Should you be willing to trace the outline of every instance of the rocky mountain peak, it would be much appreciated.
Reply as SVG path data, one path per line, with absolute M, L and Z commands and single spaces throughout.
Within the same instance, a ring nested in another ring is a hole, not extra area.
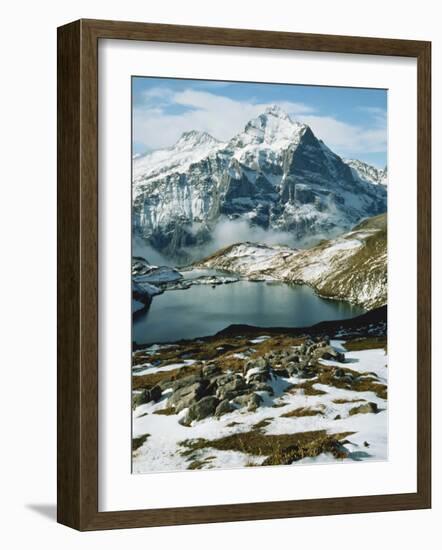
M 382 185 L 386 186 L 388 182 L 388 173 L 387 166 L 383 169 L 379 169 L 364 162 L 356 159 L 343 159 L 346 164 L 351 168 L 354 175 L 358 178 L 369 183 L 378 185 Z
M 193 147 L 201 145 L 205 145 L 216 144 L 220 142 L 208 133 L 204 131 L 192 130 L 183 132 L 174 147 Z
M 268 106 L 265 110 L 263 114 L 279 118 L 285 120 L 291 120 L 289 116 L 286 111 L 285 111 L 279 106 L 275 104 Z
M 246 125 L 243 132 L 234 137 L 230 142 L 234 147 L 238 147 L 250 145 L 257 145 L 261 144 L 272 147 L 279 148 L 290 142 L 298 142 L 303 131 L 308 126 L 292 120 L 288 114 L 283 109 L 276 105 L 271 105 L 255 118 L 250 120 Z

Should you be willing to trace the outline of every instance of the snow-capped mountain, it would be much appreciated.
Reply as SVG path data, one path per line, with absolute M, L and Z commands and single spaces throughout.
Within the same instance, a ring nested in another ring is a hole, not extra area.
M 363 181 L 373 184 L 386 186 L 388 183 L 388 175 L 387 166 L 383 169 L 379 169 L 373 166 L 356 159 L 343 159 L 346 164 L 350 166 L 355 176 L 358 177 Z
M 324 241 L 313 247 L 305 250 L 279 246 L 271 246 L 246 242 L 232 245 L 195 264 L 199 267 L 229 271 L 255 281 L 275 280 L 310 285 L 323 297 L 345 300 L 369 309 L 387 304 L 387 219 L 385 214 L 363 221 L 347 233 L 335 239 Z
M 210 241 L 211 231 L 220 219 L 247 219 L 249 224 L 270 230 L 290 232 L 295 240 L 319 239 L 325 235 L 335 235 L 352 226 L 363 218 L 386 212 L 387 193 L 384 186 L 376 185 L 361 177 L 337 155 L 316 137 L 308 125 L 293 121 L 280 107 L 272 106 L 256 118 L 248 122 L 243 131 L 224 144 L 206 133 L 194 131 L 185 133 L 172 148 L 153 152 L 133 160 L 133 218 L 134 234 L 140 236 L 162 252 L 174 256 L 183 248 Z

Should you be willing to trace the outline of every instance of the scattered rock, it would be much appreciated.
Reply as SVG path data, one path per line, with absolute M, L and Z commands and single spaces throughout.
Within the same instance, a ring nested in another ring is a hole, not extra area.
M 160 386 L 159 385 L 155 385 L 150 391 L 150 397 L 152 401 L 158 402 L 161 398 L 162 394 L 162 390 Z
M 221 368 L 218 366 L 213 364 L 209 364 L 204 366 L 203 365 L 202 372 L 203 377 L 210 378 L 216 375 L 221 373 Z
M 168 404 L 170 406 L 174 406 L 177 413 L 181 411 L 186 408 L 191 407 L 194 403 L 198 401 L 206 395 L 207 382 L 206 380 L 204 384 L 201 380 L 192 384 L 186 385 L 178 389 L 169 397 Z
M 186 425 L 190 424 L 193 420 L 198 421 L 203 419 L 214 414 L 220 402 L 216 397 L 212 396 L 206 396 L 201 399 L 197 402 L 190 406 L 188 411 L 183 422 Z
M 379 409 L 376 403 L 372 402 L 368 402 L 359 406 L 354 407 L 350 409 L 349 414 L 350 416 L 358 414 L 378 413 Z
M 134 395 L 132 401 L 134 409 L 138 406 L 148 403 L 152 401 L 158 402 L 161 398 L 162 392 L 161 387 L 157 385 L 150 389 L 144 389 L 139 393 Z
M 173 390 L 176 391 L 184 387 L 195 383 L 199 383 L 202 381 L 202 377 L 198 374 L 191 374 L 193 375 L 186 376 L 179 379 L 173 382 Z M 207 379 L 205 382 L 207 386 Z
M 241 407 L 246 407 L 250 411 L 254 411 L 262 404 L 262 400 L 261 396 L 256 393 L 251 393 L 253 394 L 248 394 L 239 396 L 234 399 L 234 403 L 235 403 Z
M 345 362 L 345 354 L 336 350 L 330 345 L 325 345 L 320 347 L 316 348 L 315 353 L 315 357 L 327 360 L 331 360 L 343 363 Z
M 215 411 L 215 416 L 218 417 L 223 416 L 221 415 L 227 414 L 235 410 L 235 406 L 226 399 L 225 399 L 218 404 Z
M 274 392 L 272 387 L 265 383 L 259 382 L 257 383 L 251 384 L 253 390 L 256 391 L 264 391 L 268 393 L 270 396 L 274 395 Z

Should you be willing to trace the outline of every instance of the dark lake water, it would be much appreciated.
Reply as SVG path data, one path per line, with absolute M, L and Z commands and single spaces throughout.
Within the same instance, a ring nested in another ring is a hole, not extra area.
M 183 338 L 188 339 L 211 335 L 232 324 L 245 324 L 264 327 L 276 326 L 283 327 L 305 327 L 322 321 L 350 318 L 364 313 L 364 309 L 346 303 L 321 299 L 309 287 L 279 283 L 239 281 L 235 283 L 219 285 L 214 288 L 209 285 L 195 285 L 185 290 L 171 290 L 154 297 L 149 310 L 138 315 L 134 321 L 132 339 L 138 343 L 172 342 Z

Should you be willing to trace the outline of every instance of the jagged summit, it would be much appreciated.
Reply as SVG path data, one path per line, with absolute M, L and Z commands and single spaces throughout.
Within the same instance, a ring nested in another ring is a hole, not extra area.
M 173 147 L 174 148 L 182 146 L 195 146 L 203 144 L 213 144 L 220 143 L 219 141 L 207 132 L 205 131 L 190 130 L 183 132 Z
M 270 115 L 279 118 L 287 120 L 291 120 L 287 112 L 280 107 L 280 106 L 276 104 L 272 104 L 266 108 L 263 114 L 266 115 Z
M 277 105 L 271 105 L 255 118 L 250 120 L 245 126 L 244 131 L 233 138 L 230 143 L 235 147 L 243 147 L 249 145 L 254 145 L 263 144 L 274 149 L 280 149 L 289 145 L 298 143 L 301 136 L 307 126 L 291 119 L 289 115 L 283 109 Z
M 377 168 L 362 161 L 355 159 L 343 159 L 346 164 L 351 168 L 355 176 L 366 182 L 378 185 L 382 185 L 386 186 L 388 183 L 388 170 L 386 165 L 384 169 Z

